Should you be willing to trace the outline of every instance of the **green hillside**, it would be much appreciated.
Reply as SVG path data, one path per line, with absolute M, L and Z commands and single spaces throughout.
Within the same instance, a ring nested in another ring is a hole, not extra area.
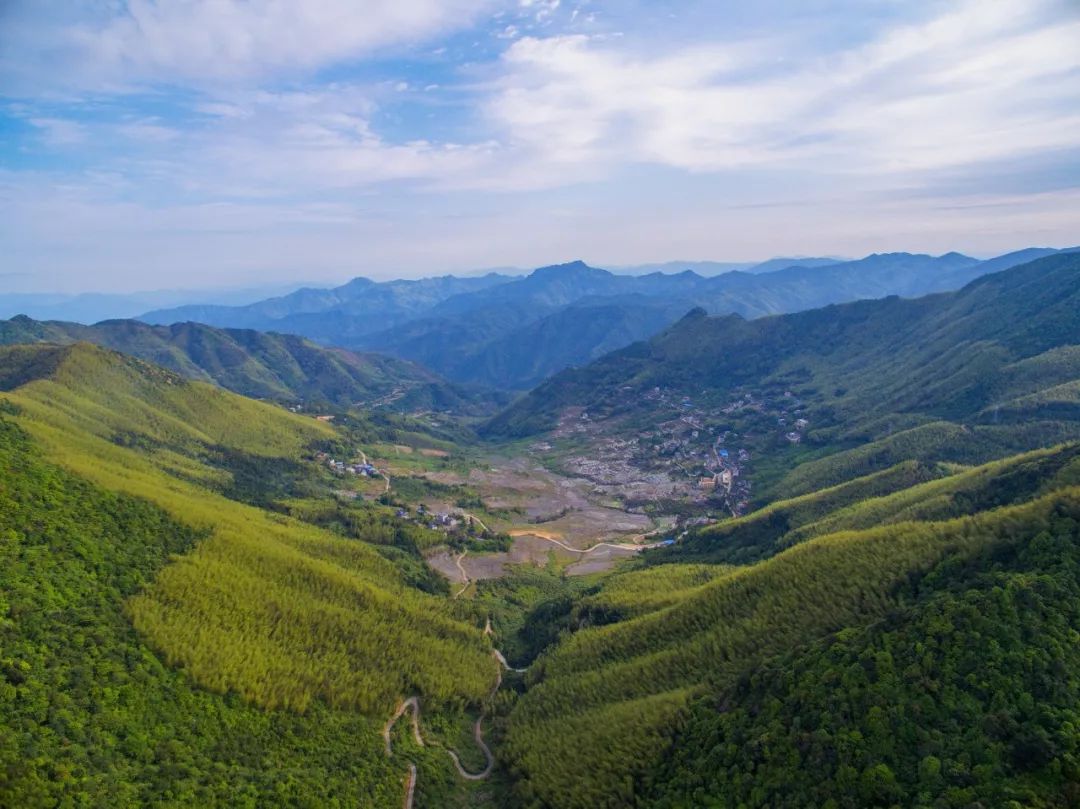
M 44 343 L 66 344 L 83 341 L 120 351 L 179 373 L 187 378 L 214 383 L 245 396 L 312 405 L 384 407 L 398 411 L 445 410 L 466 413 L 481 412 L 489 404 L 483 396 L 452 384 L 414 363 L 378 354 L 364 354 L 320 346 L 298 336 L 238 329 L 220 329 L 192 322 L 157 327 L 133 320 L 109 320 L 92 326 L 60 322 L 40 322 L 21 316 L 0 322 L 0 345 Z
M 654 565 L 672 561 L 746 562 L 765 558 L 806 539 L 844 530 L 858 530 L 891 523 L 948 519 L 1024 501 L 1066 486 L 1080 485 L 1080 443 L 1045 450 L 1038 450 L 971 468 L 937 465 L 930 467 L 908 460 L 891 469 L 792 499 L 778 501 L 743 517 L 726 520 L 690 533 L 675 547 L 655 551 L 648 556 Z
M 208 532 L 192 529 L 144 499 L 108 492 L 47 462 L 13 422 L 3 417 L 0 428 L 0 805 L 27 808 L 65 806 L 141 807 L 155 805 L 218 806 L 296 805 L 389 806 L 399 799 L 401 773 L 382 754 L 376 720 L 314 704 L 305 715 L 267 710 L 197 688 L 184 672 L 167 668 L 130 624 L 129 600 L 149 585 L 175 554 L 188 553 Z
M 642 780 L 653 785 L 642 792 L 640 804 L 659 807 L 701 805 L 722 807 L 1019 806 L 1066 807 L 1079 801 L 1080 764 L 1075 727 L 1080 715 L 1080 687 L 1072 674 L 1080 662 L 1075 630 L 1080 623 L 1080 532 L 1074 509 L 1062 508 L 1046 521 L 1018 530 L 1013 541 L 960 562 L 940 565 L 914 590 L 907 605 L 870 627 L 845 629 L 796 652 L 768 660 L 723 691 L 692 703 L 672 755 Z
M 201 452 L 212 445 L 268 458 L 298 458 L 306 445 L 335 435 L 326 425 L 180 377 L 134 360 L 81 344 L 64 349 L 7 349 L 18 353 L 36 352 L 48 359 L 49 374 L 16 387 L 5 396 L 19 411 L 18 421 L 57 463 L 103 487 L 148 499 L 198 531 L 208 532 L 208 538 L 159 574 L 152 586 L 132 600 L 130 607 L 136 625 L 170 662 L 180 664 L 199 682 L 212 690 L 237 692 L 264 705 L 304 709 L 315 699 L 375 714 L 388 710 L 401 695 L 420 691 L 436 703 L 463 704 L 485 695 L 496 673 L 480 632 L 451 618 L 442 602 L 404 585 L 399 571 L 374 548 L 223 497 L 213 485 L 229 472 L 205 464 Z
M 948 587 L 955 570 L 984 568 L 980 560 L 1010 554 L 1048 532 L 1076 543 L 1076 520 L 1080 515 L 1080 489 L 1068 488 L 1026 504 L 943 522 L 900 523 L 859 531 L 847 531 L 814 538 L 755 565 L 723 573 L 672 598 L 673 604 L 598 627 L 582 628 L 546 654 L 529 673 L 530 685 L 508 718 L 507 755 L 519 775 L 518 789 L 524 800 L 559 807 L 651 805 L 641 798 L 657 780 L 648 774 L 670 756 L 691 758 L 710 755 L 696 736 L 680 737 L 701 699 L 718 700 L 765 661 L 777 655 L 792 654 L 812 640 L 849 628 L 874 626 L 926 593 Z M 723 791 L 706 792 L 717 806 L 736 805 Z M 757 785 L 748 762 L 741 783 Z M 655 571 L 627 573 L 628 577 L 664 575 Z M 1061 782 L 1043 785 L 1051 795 Z M 755 798 L 755 805 L 773 805 L 767 800 Z
M 708 317 L 699 309 L 649 342 L 636 344 L 580 369 L 564 372 L 544 384 L 491 422 L 487 431 L 494 436 L 527 434 L 551 427 L 560 408 L 576 404 L 601 414 L 617 414 L 629 405 L 614 393 L 625 384 L 639 390 L 660 386 L 722 394 L 750 385 L 760 388 L 771 384 L 792 386 L 809 398 L 831 440 L 864 440 L 884 437 L 891 417 L 918 417 L 926 421 L 970 419 L 989 424 L 1001 423 L 1000 408 L 1017 399 L 1077 380 L 1078 365 L 1075 348 L 1080 330 L 1080 256 L 1064 253 L 978 279 L 960 291 L 913 299 L 891 298 L 838 305 L 800 313 L 747 321 L 737 316 Z M 1056 421 L 1059 416 L 1043 412 L 1042 418 Z

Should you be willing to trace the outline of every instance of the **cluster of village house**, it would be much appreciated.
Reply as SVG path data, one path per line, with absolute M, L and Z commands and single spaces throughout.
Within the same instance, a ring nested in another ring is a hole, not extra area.
M 461 526 L 472 528 L 472 521 L 463 515 L 440 512 L 433 512 L 422 504 L 416 507 L 415 512 L 406 507 L 399 507 L 396 513 L 397 517 L 405 520 L 422 524 L 433 530 L 451 530 Z
M 433 530 L 441 530 L 450 531 L 462 525 L 467 531 L 473 528 L 472 520 L 464 515 L 432 511 L 422 504 L 417 506 L 414 511 L 407 507 L 398 507 L 396 514 L 398 518 L 423 525 Z M 371 463 L 349 463 L 338 460 L 325 453 L 318 453 L 317 459 L 335 473 L 341 475 L 356 475 L 366 477 L 380 477 L 383 473 Z
M 772 440 L 800 444 L 809 425 L 800 400 L 790 391 L 768 395 L 743 393 L 722 407 L 701 407 L 690 396 L 657 386 L 643 395 L 657 413 L 668 411 L 672 416 L 630 439 L 607 435 L 603 421 L 592 419 L 587 411 L 567 412 L 554 437 L 590 436 L 589 451 L 564 460 L 566 470 L 589 478 L 612 492 L 640 501 L 641 495 L 650 493 L 656 498 L 683 498 L 704 504 L 719 497 L 733 514 L 745 513 L 749 506 L 751 485 L 746 467 L 752 457 L 749 447 L 767 446 Z M 539 452 L 551 451 L 551 443 L 539 442 L 532 447 Z M 627 397 L 636 395 L 629 385 L 619 391 Z M 730 429 L 737 425 L 742 434 Z
M 351 463 L 338 460 L 325 453 L 319 453 L 317 457 L 319 461 L 324 463 L 332 471 L 338 474 L 348 474 L 369 477 L 380 477 L 382 473 L 373 465 L 369 463 Z

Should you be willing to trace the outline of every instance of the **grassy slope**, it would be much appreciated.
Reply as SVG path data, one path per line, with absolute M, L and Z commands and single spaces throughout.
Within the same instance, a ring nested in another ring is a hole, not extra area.
M 12 344 L 89 342 L 149 361 L 198 381 L 211 382 L 243 395 L 292 402 L 301 401 L 346 407 L 357 403 L 387 401 L 393 409 L 451 409 L 469 411 L 479 405 L 473 396 L 414 363 L 378 354 L 362 354 L 320 346 L 298 336 L 237 329 L 220 329 L 196 323 L 184 323 L 171 326 L 152 326 L 133 320 L 106 321 L 92 326 L 60 322 L 41 322 L 22 317 L 0 322 L 0 344 Z
M 645 767 L 657 761 L 684 718 L 695 694 L 713 693 L 729 687 L 756 663 L 848 626 L 862 626 L 888 614 L 903 602 L 905 588 L 949 556 L 963 558 L 994 546 L 1019 542 L 1039 531 L 1056 513 L 1080 514 L 1080 489 L 1066 489 L 1030 504 L 938 523 L 905 523 L 814 538 L 766 561 L 717 577 L 671 607 L 609 625 L 577 631 L 544 657 L 531 677 L 533 684 L 512 713 L 507 747 L 511 761 L 526 776 L 521 781 L 522 797 L 553 807 L 622 806 L 632 802 Z
M 305 716 L 262 708 L 198 689 L 184 672 L 165 667 L 131 625 L 127 600 L 147 587 L 175 554 L 189 552 L 201 535 L 143 499 L 108 492 L 48 463 L 11 421 L 0 418 L 0 805 L 13 807 L 106 806 L 127 809 L 149 806 L 252 807 L 269 805 L 362 807 L 398 805 L 404 764 L 386 759 L 378 733 L 380 721 L 314 704 Z
M 236 692 L 263 705 L 304 710 L 316 699 L 378 715 L 389 710 L 399 696 L 420 692 L 434 705 L 478 702 L 490 689 L 496 673 L 481 632 L 450 617 L 444 602 L 404 586 L 398 571 L 371 547 L 219 496 L 202 485 L 221 473 L 199 463 L 197 448 L 206 441 L 254 453 L 296 455 L 306 443 L 330 434 L 325 426 L 101 350 L 81 345 L 70 348 L 49 377 L 24 384 L 6 396 L 23 411 L 18 420 L 58 463 L 104 487 L 149 499 L 191 526 L 212 531 L 210 538 L 163 570 L 150 588 L 132 600 L 131 609 L 136 625 L 169 662 L 183 666 L 199 683 L 215 691 Z M 153 448 L 144 452 L 109 440 L 117 430 L 139 433 Z

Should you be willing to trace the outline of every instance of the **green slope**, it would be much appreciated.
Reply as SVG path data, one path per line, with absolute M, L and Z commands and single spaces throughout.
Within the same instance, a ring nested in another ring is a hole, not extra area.
M 886 617 L 909 601 L 913 588 L 935 570 L 944 571 L 1001 548 L 1003 553 L 1080 516 L 1080 490 L 1071 487 L 1028 504 L 945 522 L 908 523 L 818 537 L 758 564 L 718 576 L 669 607 L 603 626 L 581 629 L 545 655 L 530 676 L 531 684 L 510 715 L 506 752 L 520 776 L 519 791 L 524 799 L 559 807 L 650 805 L 639 800 L 649 768 L 658 767 L 698 697 L 724 693 L 771 656 L 793 652 L 812 640 L 849 627 L 867 626 Z M 708 751 L 690 745 L 685 755 L 702 756 Z M 723 794 L 715 794 L 715 805 L 723 805 Z
M 664 564 L 671 561 L 750 562 L 771 556 L 790 546 L 813 537 L 845 530 L 859 530 L 890 523 L 949 519 L 1023 501 L 1071 485 L 1080 485 L 1080 444 L 1071 444 L 1047 450 L 1039 450 L 970 468 L 905 461 L 890 469 L 791 499 L 778 501 L 743 517 L 730 519 L 693 531 L 676 545 L 649 553 L 650 564 Z
M 167 661 L 182 666 L 200 684 L 215 691 L 234 692 L 263 705 L 304 710 L 316 700 L 381 716 L 402 696 L 420 692 L 435 706 L 477 703 L 489 690 L 497 673 L 480 630 L 453 619 L 444 601 L 406 586 L 401 573 L 373 547 L 228 499 L 215 491 L 228 473 L 205 463 L 203 451 L 212 445 L 268 458 L 299 458 L 305 445 L 334 435 L 330 427 L 115 354 L 82 344 L 63 349 L 39 348 L 52 371 L 5 394 L 20 411 L 18 421 L 58 464 L 108 489 L 144 497 L 209 537 L 159 573 L 152 586 L 133 598 L 129 606 L 136 626 Z
M 0 805 L 11 807 L 106 806 L 122 809 L 150 806 L 250 807 L 271 805 L 364 807 L 397 805 L 401 795 L 401 766 L 386 760 L 378 734 L 379 721 L 314 704 L 306 715 L 265 709 L 198 689 L 184 672 L 166 668 L 131 625 L 128 600 L 149 586 L 175 554 L 188 553 L 204 536 L 145 500 L 103 490 L 46 462 L 11 420 L 0 418 Z
M 489 404 L 484 397 L 452 384 L 414 363 L 378 354 L 363 354 L 319 346 L 299 336 L 238 329 L 220 329 L 196 323 L 154 326 L 132 320 L 107 321 L 91 326 L 59 322 L 40 322 L 21 316 L 0 323 L 0 344 L 69 343 L 83 341 L 107 347 L 175 371 L 187 378 L 214 383 L 245 396 L 319 405 L 383 407 L 405 411 L 434 409 L 468 413 L 481 411 Z
M 769 660 L 725 690 L 694 703 L 671 756 L 644 779 L 652 784 L 639 801 L 650 806 L 778 807 L 1001 806 L 1066 807 L 1080 802 L 1080 752 L 1075 727 L 1080 718 L 1080 682 L 1073 674 L 1080 663 L 1075 627 L 1080 626 L 1080 530 L 1075 510 L 1063 510 L 1045 522 L 1017 532 L 1017 540 L 954 566 L 942 565 L 920 585 L 909 605 L 869 627 L 847 629 L 798 651 Z

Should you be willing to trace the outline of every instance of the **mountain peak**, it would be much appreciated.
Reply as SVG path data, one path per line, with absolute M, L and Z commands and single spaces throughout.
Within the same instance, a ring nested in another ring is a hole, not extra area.
M 581 260 L 576 260 L 571 262 L 541 267 L 534 270 L 529 277 L 534 278 L 552 278 L 602 274 L 609 275 L 607 271 L 591 267 Z

